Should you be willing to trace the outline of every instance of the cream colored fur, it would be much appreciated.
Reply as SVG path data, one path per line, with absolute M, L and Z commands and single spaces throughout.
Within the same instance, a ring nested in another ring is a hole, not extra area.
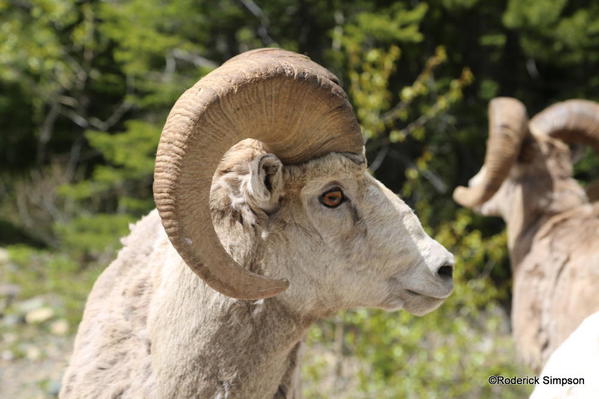
M 298 366 L 301 341 L 310 324 L 339 310 L 365 306 L 391 310 L 404 309 L 416 314 L 424 314 L 438 307 L 452 290 L 451 278 L 437 274 L 439 267 L 453 265 L 453 257 L 443 247 L 426 235 L 414 213 L 403 202 L 369 174 L 364 164 L 358 164 L 348 156 L 334 153 L 301 165 L 285 166 L 257 142 L 246 140 L 233 148 L 223 159 L 212 184 L 211 207 L 215 228 L 227 252 L 243 266 L 265 275 L 290 280 L 290 287 L 280 295 L 266 300 L 246 301 L 231 299 L 211 289 L 186 266 L 168 240 L 155 210 L 134 226 L 117 258 L 98 279 L 90 295 L 75 343 L 75 349 L 63 381 L 61 398 L 192 398 L 228 399 L 300 398 Z M 317 200 L 322 193 L 332 186 L 341 187 L 349 200 L 337 208 L 326 208 Z

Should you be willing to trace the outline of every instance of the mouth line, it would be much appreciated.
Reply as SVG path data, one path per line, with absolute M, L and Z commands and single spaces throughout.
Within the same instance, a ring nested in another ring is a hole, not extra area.
M 451 293 L 445 296 L 434 296 L 425 294 L 409 289 L 405 289 L 406 292 L 411 295 L 416 296 L 424 297 L 433 299 L 442 300 L 448 298 Z

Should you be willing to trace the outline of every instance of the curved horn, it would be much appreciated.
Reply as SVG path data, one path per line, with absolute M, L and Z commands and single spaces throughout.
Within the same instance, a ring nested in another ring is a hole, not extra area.
M 362 155 L 363 143 L 358 123 L 345 94 L 334 75 L 305 56 L 278 49 L 260 49 L 247 52 L 233 58 L 204 77 L 178 99 L 167 119 L 158 145 L 154 177 L 154 198 L 165 229 L 171 242 L 188 266 L 210 286 L 221 293 L 235 298 L 252 300 L 274 296 L 286 289 L 289 283 L 285 280 L 275 280 L 252 273 L 238 265 L 225 251 L 214 230 L 209 207 L 209 197 L 212 178 L 223 155 L 231 146 L 245 138 L 254 138 L 262 142 L 285 163 L 298 163 L 331 152 L 349 152 Z
M 578 99 L 573 99 L 554 104 L 544 110 L 533 117 L 530 122 L 529 127 L 532 134 L 539 135 L 545 135 L 557 138 L 567 143 L 582 143 L 592 146 L 597 153 L 599 153 L 599 103 L 591 101 Z
M 528 132 L 527 125 L 528 119 L 525 107 L 521 102 L 514 98 L 504 97 L 493 98 L 488 108 L 489 120 L 489 133 L 484 164 L 485 171 L 480 182 L 472 187 L 457 187 L 453 194 L 453 199 L 464 207 L 474 207 L 479 205 L 491 198 L 499 188 L 507 176 L 520 151 L 522 141 Z

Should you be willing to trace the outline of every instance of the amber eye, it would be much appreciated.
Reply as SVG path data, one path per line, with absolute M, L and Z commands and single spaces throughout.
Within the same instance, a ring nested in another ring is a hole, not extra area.
M 338 206 L 344 202 L 345 198 L 343 193 L 341 189 L 336 187 L 322 194 L 320 198 L 320 202 L 327 207 L 334 208 Z

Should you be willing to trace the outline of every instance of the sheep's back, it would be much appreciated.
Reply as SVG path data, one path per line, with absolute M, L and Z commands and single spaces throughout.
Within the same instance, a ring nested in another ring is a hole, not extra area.
M 122 240 L 124 245 L 117 257 L 98 278 L 89 296 L 75 342 L 73 354 L 63 379 L 61 398 L 108 398 L 119 397 L 125 393 L 130 397 L 147 397 L 145 392 L 151 380 L 150 351 L 150 341 L 147 335 L 147 321 L 148 309 L 161 264 L 169 245 L 157 212 L 153 211 L 131 227 L 131 234 Z

